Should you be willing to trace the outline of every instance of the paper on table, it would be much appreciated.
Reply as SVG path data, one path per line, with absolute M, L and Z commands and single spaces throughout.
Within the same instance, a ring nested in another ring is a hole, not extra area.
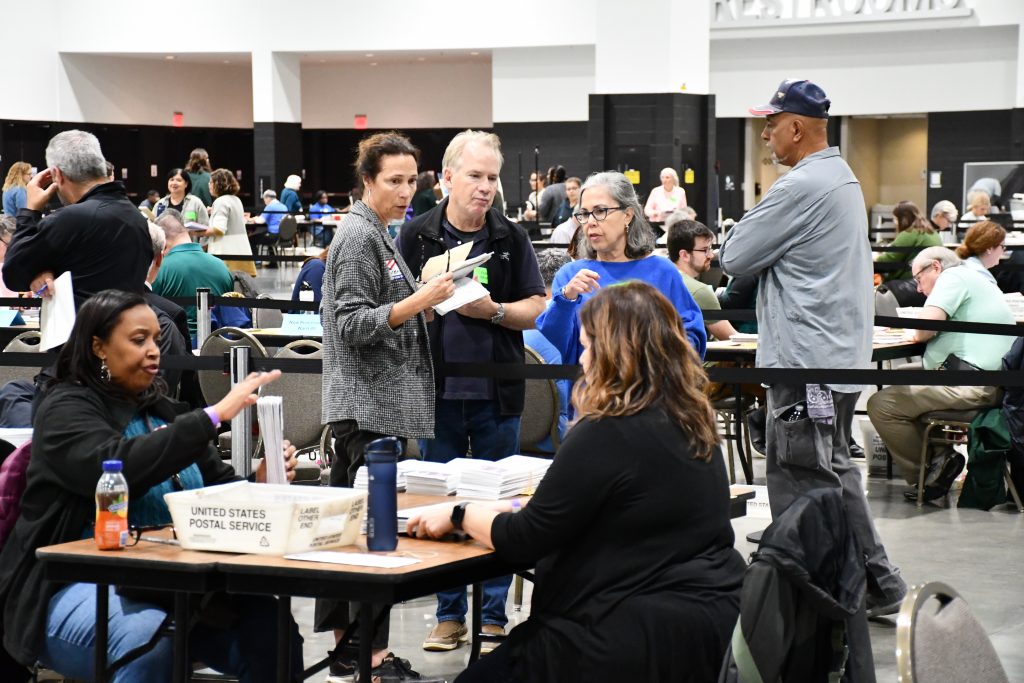
M 283 458 L 283 411 L 282 396 L 266 396 L 258 398 L 257 405 L 257 412 L 260 431 L 263 437 L 267 464 L 267 472 L 266 484 L 288 484 Z
M 426 282 L 431 278 L 459 267 L 467 258 L 473 246 L 473 242 L 468 242 L 453 248 L 446 252 L 430 258 L 423 266 L 420 277 L 421 281 Z
M 452 297 L 432 307 L 436 312 L 443 316 L 449 312 L 458 308 L 463 305 L 480 299 L 490 294 L 488 290 L 478 282 L 470 278 L 462 278 L 455 281 L 455 292 Z
M 312 551 L 304 553 L 285 555 L 285 559 L 347 565 L 383 568 L 398 568 L 421 562 L 415 558 L 369 554 L 328 551 Z
M 54 280 L 52 296 L 43 298 L 40 316 L 40 330 L 41 334 L 40 351 L 47 351 L 65 343 L 70 336 L 76 317 L 74 301 L 74 295 L 70 271 L 67 271 Z

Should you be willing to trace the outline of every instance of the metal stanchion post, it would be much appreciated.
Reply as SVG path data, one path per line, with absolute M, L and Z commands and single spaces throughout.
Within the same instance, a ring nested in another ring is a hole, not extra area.
M 232 465 L 236 473 L 243 478 L 248 478 L 252 471 L 252 430 L 251 407 L 247 407 L 242 410 L 232 419 L 231 428 Z M 245 379 L 249 372 L 250 364 L 250 349 L 247 345 L 230 348 L 230 375 L 232 388 Z
M 209 288 L 197 288 L 196 292 L 197 302 L 197 343 L 196 348 L 202 348 L 204 342 L 211 332 L 211 315 L 209 302 L 209 298 L 211 291 Z

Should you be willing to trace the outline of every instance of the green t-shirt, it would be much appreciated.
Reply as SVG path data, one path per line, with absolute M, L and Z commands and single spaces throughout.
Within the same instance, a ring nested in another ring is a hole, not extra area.
M 940 274 L 931 293 L 924 304 L 942 309 L 951 321 L 988 323 L 1014 325 L 1014 317 L 1001 291 L 981 274 L 965 266 L 956 266 L 945 270 Z M 951 353 L 984 370 L 1000 370 L 1002 358 L 1009 350 L 1016 337 L 954 332 L 940 332 L 928 342 L 923 359 L 924 369 L 936 369 Z
M 700 309 L 705 310 L 720 310 L 721 306 L 711 286 L 704 283 L 684 273 L 680 273 L 688 290 Z M 712 336 L 705 322 L 705 327 L 709 340 Z
M 905 230 L 897 235 L 888 246 L 897 247 L 919 247 L 918 251 L 908 252 L 881 252 L 876 261 L 880 263 L 905 263 L 908 267 L 904 269 L 882 273 L 883 281 L 909 279 L 913 276 L 909 268 L 913 259 L 922 248 L 942 245 L 941 236 L 936 232 L 929 233 L 912 230 Z
M 189 243 L 173 247 L 165 256 L 157 277 L 152 286 L 154 293 L 168 298 L 179 297 L 194 297 L 197 287 L 209 287 L 214 297 L 233 290 L 232 275 L 222 260 L 204 252 L 198 243 Z M 197 319 L 196 305 L 185 306 L 190 332 L 194 335 L 196 331 Z

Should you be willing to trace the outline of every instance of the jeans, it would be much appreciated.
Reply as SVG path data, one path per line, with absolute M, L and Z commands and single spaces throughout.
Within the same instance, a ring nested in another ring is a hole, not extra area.
M 869 594 L 879 602 L 886 604 L 902 598 L 908 591 L 898 569 L 891 563 L 876 529 L 866 500 L 860 470 L 850 459 L 849 443 L 858 393 L 831 392 L 835 413 L 832 425 L 816 422 L 807 417 L 795 422 L 786 422 L 778 418 L 793 404 L 807 401 L 806 387 L 776 384 L 767 390 L 766 461 L 766 476 L 772 517 L 776 518 L 800 495 L 817 488 L 833 488 L 841 490 L 851 528 L 864 554 Z
M 276 602 L 272 597 L 244 596 L 233 603 L 240 613 L 234 629 L 217 628 L 200 623 L 193 628 L 189 638 L 189 653 L 192 661 L 200 661 L 220 672 L 237 677 L 244 683 L 269 683 L 275 680 L 276 632 Z M 161 626 L 170 619 L 164 610 L 148 603 L 121 597 L 110 586 L 108 613 L 108 663 L 113 664 L 138 650 L 142 653 L 116 669 L 112 676 L 113 683 L 159 683 L 171 681 L 173 650 L 171 637 L 161 632 Z M 93 680 L 95 629 L 96 586 L 80 583 L 66 586 L 50 599 L 45 637 L 39 659 L 44 665 L 68 677 L 81 680 Z M 293 621 L 292 664 L 293 679 L 300 680 L 302 669 L 302 639 Z
M 447 462 L 458 457 L 465 457 L 471 450 L 473 457 L 495 461 L 517 453 L 519 449 L 519 436 L 520 416 L 501 416 L 498 400 L 464 400 L 438 399 L 435 410 L 435 438 L 431 440 L 420 440 L 419 444 L 424 460 L 435 462 Z M 482 623 L 504 627 L 507 623 L 505 605 L 512 576 L 503 576 L 483 583 Z M 466 588 L 458 588 L 438 593 L 437 621 L 464 621 L 467 613 Z

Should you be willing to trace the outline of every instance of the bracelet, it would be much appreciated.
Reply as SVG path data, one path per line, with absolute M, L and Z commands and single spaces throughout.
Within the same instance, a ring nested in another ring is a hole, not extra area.
M 219 414 L 214 406 L 209 406 L 203 409 L 203 411 L 209 418 L 213 424 L 214 428 L 218 428 L 221 424 L 221 420 Z
M 518 499 L 513 499 L 510 501 L 512 508 L 512 512 L 515 513 L 519 512 L 522 508 L 522 502 Z
M 577 297 L 573 299 L 569 299 L 565 294 L 565 290 L 566 286 L 563 286 L 563 287 L 560 292 L 560 294 L 562 298 L 569 302 L 574 303 L 579 298 L 578 294 Z

